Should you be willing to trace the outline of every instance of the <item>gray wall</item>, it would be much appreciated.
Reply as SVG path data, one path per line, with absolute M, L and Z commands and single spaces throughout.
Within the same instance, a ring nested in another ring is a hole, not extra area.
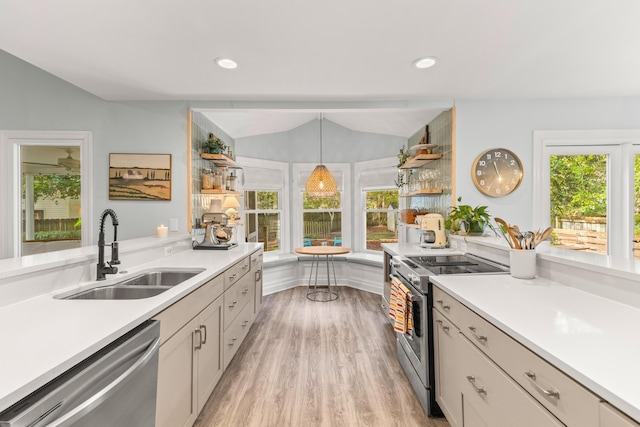
M 542 130 L 640 129 L 640 98 L 603 98 L 601 99 L 578 99 L 479 101 L 462 100 L 456 101 L 457 142 L 456 159 L 456 196 L 462 196 L 464 204 L 477 205 L 488 205 L 490 213 L 527 229 L 537 229 L 541 224 L 532 224 L 533 218 L 532 206 L 533 194 L 533 131 Z M 483 150 L 497 147 L 510 148 L 522 159 L 524 171 L 524 178 L 520 187 L 513 193 L 502 198 L 492 198 L 484 196 L 475 189 L 471 180 L 470 166 L 474 160 Z
M 287 132 L 255 136 L 236 139 L 236 153 L 241 156 L 293 163 L 320 163 L 320 121 L 316 119 Z M 322 141 L 322 163 L 350 163 L 387 157 L 396 156 L 402 146 L 407 144 L 407 138 L 353 131 L 324 118 Z

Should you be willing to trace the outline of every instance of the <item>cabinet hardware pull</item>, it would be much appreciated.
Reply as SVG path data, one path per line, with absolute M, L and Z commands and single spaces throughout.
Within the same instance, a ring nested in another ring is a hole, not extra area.
M 261 280 L 261 274 L 262 270 L 258 270 L 257 272 L 256 270 L 255 277 L 255 281 L 257 282 Z
M 207 340 L 207 334 L 206 325 L 200 325 L 200 329 L 202 330 L 202 340 L 201 344 L 206 344 Z
M 476 332 L 476 327 L 470 326 L 468 328 L 472 333 L 473 336 L 479 341 L 485 342 L 485 344 L 488 340 L 487 336 L 482 335 L 478 335 Z
M 249 264 L 246 264 L 242 266 L 243 271 L 244 270 L 248 268 L 249 266 Z
M 237 303 L 236 301 L 232 302 L 228 307 L 230 308 L 234 308 Z
M 552 389 L 547 390 L 540 386 L 536 381 L 536 374 L 532 371 L 528 371 L 524 373 L 525 377 L 530 380 L 535 389 L 547 397 L 551 398 L 560 399 L 560 395 L 558 390 Z
M 470 375 L 469 375 L 465 377 L 467 378 L 467 379 L 471 384 L 472 386 L 478 394 L 482 394 L 487 395 L 487 392 L 485 388 L 483 387 L 478 387 L 475 383 L 475 377 Z
M 247 288 L 245 288 L 242 292 L 243 295 L 246 295 L 248 293 L 249 289 Z
M 235 278 L 237 275 L 237 273 L 233 273 L 235 274 L 229 276 L 229 280 L 230 278 L 231 280 Z
M 196 328 L 194 332 L 196 335 L 197 333 L 197 340 L 195 346 L 195 350 L 198 350 L 202 348 L 202 334 L 200 329 L 198 328 Z
M 442 320 L 439 319 L 435 322 L 446 332 L 448 332 L 450 329 L 450 327 L 445 325 L 444 324 Z
M 440 304 L 443 310 L 449 310 L 450 308 L 450 306 L 449 305 L 445 305 L 444 301 L 442 300 L 437 300 L 437 303 Z

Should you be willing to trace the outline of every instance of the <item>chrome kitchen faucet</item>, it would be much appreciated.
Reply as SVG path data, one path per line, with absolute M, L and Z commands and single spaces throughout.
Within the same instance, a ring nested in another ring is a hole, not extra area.
M 106 274 L 113 274 L 117 273 L 118 269 L 112 265 L 120 264 L 118 257 L 117 226 L 119 225 L 116 213 L 111 209 L 107 209 L 101 214 L 100 223 L 98 246 L 99 251 L 97 269 L 97 281 L 105 280 Z M 110 244 L 111 248 L 111 261 L 105 265 L 104 256 L 104 248 L 106 245 L 104 239 L 104 224 L 107 216 L 111 216 L 111 221 L 114 228 L 114 233 L 113 242 Z

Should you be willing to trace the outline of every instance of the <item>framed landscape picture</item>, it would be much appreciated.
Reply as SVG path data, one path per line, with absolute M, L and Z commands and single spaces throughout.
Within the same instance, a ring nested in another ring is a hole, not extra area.
M 109 153 L 109 200 L 163 201 L 171 201 L 171 154 L 141 154 L 119 153 Z

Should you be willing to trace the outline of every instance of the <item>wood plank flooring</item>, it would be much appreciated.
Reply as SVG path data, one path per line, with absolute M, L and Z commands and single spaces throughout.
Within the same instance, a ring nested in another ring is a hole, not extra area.
M 305 298 L 306 287 L 299 287 L 265 297 L 262 311 L 195 423 L 195 427 L 226 426 L 286 427 L 294 426 L 403 426 L 449 427 L 444 418 L 427 418 L 422 409 L 396 358 L 395 338 L 380 307 L 381 296 L 346 287 L 340 287 L 340 298 L 332 302 L 313 302 Z

